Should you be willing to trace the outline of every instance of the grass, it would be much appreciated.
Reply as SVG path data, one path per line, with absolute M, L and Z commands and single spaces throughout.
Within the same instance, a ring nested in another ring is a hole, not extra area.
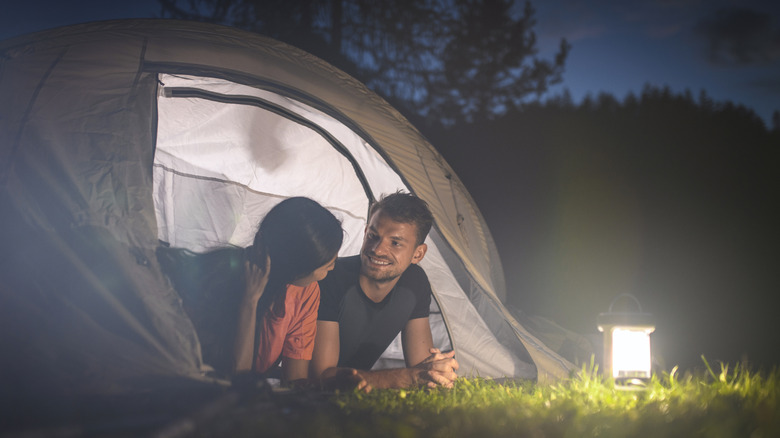
M 744 366 L 721 365 L 717 372 L 705 361 L 706 369 L 703 373 L 680 376 L 674 371 L 654 376 L 643 391 L 616 390 L 612 382 L 601 377 L 594 366 L 584 367 L 579 375 L 552 385 L 537 384 L 532 382 L 498 382 L 481 379 L 459 379 L 453 389 L 415 390 L 375 390 L 368 394 L 353 392 L 326 395 L 287 394 L 276 399 L 275 409 L 253 410 L 251 402 L 233 415 L 233 421 L 214 422 L 211 426 L 220 425 L 221 431 L 210 427 L 199 428 L 198 436 L 276 436 L 409 437 L 643 437 L 650 436 L 673 437 L 780 437 L 780 374 L 776 369 L 768 373 L 752 372 Z

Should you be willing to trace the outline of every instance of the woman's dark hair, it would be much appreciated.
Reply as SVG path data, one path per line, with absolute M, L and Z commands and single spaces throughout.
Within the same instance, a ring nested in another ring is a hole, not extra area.
M 245 249 L 234 247 L 217 248 L 202 254 L 179 248 L 159 247 L 157 255 L 163 269 L 172 279 L 176 287 L 196 287 L 206 281 L 226 281 L 226 277 L 234 277 L 238 273 L 243 273 L 245 260 L 264 268 L 266 255 L 272 260 L 268 286 L 282 287 L 309 274 L 327 263 L 337 255 L 343 240 L 343 232 L 340 221 L 328 210 L 309 198 L 293 197 L 282 201 L 272 208 L 261 221 L 252 246 Z
M 269 278 L 269 285 L 282 286 L 304 277 L 320 267 L 326 264 L 336 256 L 343 240 L 343 232 L 340 221 L 329 211 L 313 200 L 303 197 L 293 197 L 282 201 L 270 210 L 262 221 L 256 234 L 253 245 L 246 250 L 248 259 L 254 264 L 264 267 L 266 254 L 271 258 L 271 272 Z

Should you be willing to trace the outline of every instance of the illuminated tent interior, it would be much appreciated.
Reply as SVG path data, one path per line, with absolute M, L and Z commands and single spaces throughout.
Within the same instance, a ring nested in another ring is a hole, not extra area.
M 573 366 L 529 333 L 502 305 L 506 292 L 501 265 L 491 236 L 473 200 L 442 156 L 394 109 L 356 80 L 313 56 L 276 41 L 244 31 L 209 24 L 163 20 L 124 20 L 78 25 L 41 32 L 0 42 L 0 252 L 0 320 L 3 384 L 17 394 L 68 393 L 122 393 L 168 378 L 201 381 L 205 379 L 197 334 L 153 255 L 160 242 L 197 251 L 228 244 L 248 246 L 265 211 L 287 196 L 309 196 L 341 218 L 346 236 L 342 256 L 358 252 L 369 203 L 384 194 L 404 189 L 428 201 L 436 222 L 428 240 L 429 250 L 422 264 L 431 280 L 434 296 L 431 321 L 437 347 L 456 350 L 462 376 L 525 378 L 548 380 L 568 375 Z M 381 360 L 384 365 L 400 362 L 400 346 L 393 344 Z

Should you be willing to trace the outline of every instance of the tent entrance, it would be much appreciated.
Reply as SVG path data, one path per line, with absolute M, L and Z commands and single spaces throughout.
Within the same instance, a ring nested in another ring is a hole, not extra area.
M 174 246 L 200 251 L 228 244 L 244 247 L 250 244 L 260 220 L 271 207 L 281 200 L 293 196 L 308 196 L 332 210 L 342 221 L 347 231 L 343 254 L 355 253 L 359 248 L 368 202 L 365 178 L 350 158 L 345 146 L 363 148 L 361 139 L 327 116 L 296 102 L 269 92 L 216 79 L 181 76 L 161 75 L 162 88 L 158 98 L 158 132 L 153 174 L 156 216 L 158 220 L 158 238 Z
M 346 238 L 339 255 L 350 255 L 359 253 L 370 199 L 401 190 L 410 190 L 396 171 L 370 143 L 349 127 L 350 123 L 295 99 L 270 91 L 215 78 L 181 75 L 159 74 L 157 141 L 153 165 L 153 192 L 159 239 L 173 246 L 199 251 L 226 245 L 245 247 L 251 244 L 258 225 L 265 213 L 281 200 L 293 196 L 306 196 L 320 203 L 342 220 Z M 443 350 L 456 349 L 463 374 L 536 377 L 536 367 L 524 353 L 526 349 L 500 310 L 465 272 L 462 265 L 453 264 L 454 253 L 435 228 L 426 241 L 429 249 L 422 263 L 431 283 L 433 294 L 430 319 L 435 346 Z M 377 363 L 383 366 L 404 366 L 399 335 Z

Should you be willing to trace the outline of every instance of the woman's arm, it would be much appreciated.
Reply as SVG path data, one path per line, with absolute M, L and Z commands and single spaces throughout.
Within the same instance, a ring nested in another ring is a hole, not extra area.
M 247 262 L 245 263 L 246 286 L 244 295 L 241 301 L 238 314 L 236 336 L 234 346 L 234 361 L 233 372 L 237 373 L 251 371 L 254 354 L 254 342 L 256 326 L 257 304 L 266 287 L 270 270 L 270 258 L 267 258 L 265 269 Z

